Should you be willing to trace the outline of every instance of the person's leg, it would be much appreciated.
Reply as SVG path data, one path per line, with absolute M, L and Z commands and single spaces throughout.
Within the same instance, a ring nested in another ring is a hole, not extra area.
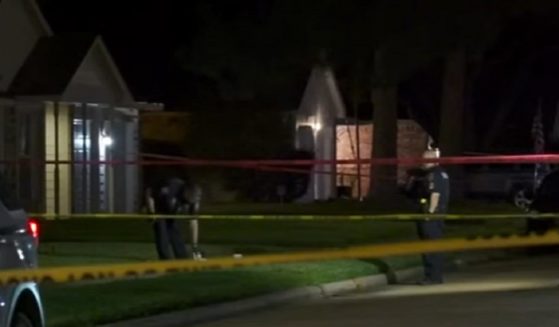
M 191 243 L 193 248 L 197 248 L 198 247 L 199 235 L 199 224 L 197 219 L 192 219 L 194 220 L 190 220 L 191 241 Z
M 425 253 L 421 255 L 424 271 L 424 278 L 428 280 L 431 269 L 431 263 L 430 258 L 427 253 L 426 255 Z M 417 228 L 418 236 L 420 240 L 425 240 L 427 239 L 426 232 L 426 225 L 427 221 L 418 221 L 417 224 Z
M 426 253 L 422 255 L 425 272 L 425 279 L 430 282 L 443 282 L 443 272 L 444 258 L 441 253 Z M 442 238 L 443 234 L 443 230 L 444 222 L 437 220 L 432 221 L 424 221 L 419 223 L 418 226 L 420 237 L 425 240 L 434 240 Z
M 156 219 L 153 223 L 154 237 L 155 241 L 156 249 L 159 259 L 164 260 L 171 259 L 172 256 L 170 252 L 169 245 L 169 236 L 167 230 L 165 219 Z
M 198 260 L 204 259 L 203 255 L 200 249 L 199 248 L 199 223 L 197 219 L 195 219 L 190 221 L 191 242 L 192 250 L 193 259 Z
M 167 229 L 170 236 L 170 240 L 176 259 L 183 259 L 187 257 L 187 252 L 185 243 L 183 239 L 179 221 L 175 219 L 167 219 Z

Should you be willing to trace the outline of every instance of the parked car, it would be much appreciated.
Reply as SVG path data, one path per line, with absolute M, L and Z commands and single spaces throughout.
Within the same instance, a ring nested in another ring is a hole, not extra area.
M 545 176 L 537 189 L 533 198 L 530 203 L 529 210 L 541 213 L 559 213 L 559 170 L 555 170 Z M 557 227 L 557 219 L 529 219 L 527 229 L 531 232 L 538 232 L 540 233 Z
M 520 207 L 526 208 L 528 204 L 525 200 L 530 197 L 533 188 L 534 172 L 534 166 L 528 164 L 518 165 L 505 164 L 501 165 L 477 165 L 465 166 L 464 173 L 464 190 L 467 197 L 472 198 L 491 199 L 506 200 L 511 202 Z
M 12 192 L 6 192 L 0 177 L 0 269 L 18 269 L 35 268 L 38 264 L 38 247 L 39 227 L 38 222 L 27 217 L 26 213 L 13 197 Z M 43 309 L 40 295 L 37 284 L 33 282 L 19 283 L 0 287 L 0 327 L 44 327 L 45 323 Z

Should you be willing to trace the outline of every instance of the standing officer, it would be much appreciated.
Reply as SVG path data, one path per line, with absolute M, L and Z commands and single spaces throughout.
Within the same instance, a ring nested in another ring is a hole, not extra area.
M 430 214 L 443 214 L 447 213 L 449 198 L 449 178 L 447 174 L 438 163 L 426 163 L 422 166 L 426 171 L 425 185 L 426 193 L 426 198 L 422 198 L 423 213 Z M 419 283 L 423 285 L 439 284 L 443 283 L 443 269 L 444 259 L 442 253 L 427 253 L 422 256 L 425 274 L 424 279 Z M 444 221 L 439 219 L 432 219 L 428 218 L 417 223 L 419 237 L 423 240 L 431 240 L 443 238 Z M 436 148 L 430 148 L 423 153 L 423 158 L 428 159 L 435 159 L 440 157 L 440 151 Z
M 179 214 L 187 201 L 184 196 L 185 182 L 181 179 L 175 176 L 168 178 L 157 178 L 155 182 L 148 186 L 144 194 L 148 213 L 154 215 L 158 214 L 165 215 L 172 215 Z M 178 259 L 182 259 L 187 257 L 186 247 L 181 232 L 180 224 L 178 220 L 169 218 L 158 218 L 153 221 L 153 226 L 157 253 L 161 260 L 172 259 L 174 252 L 174 257 Z

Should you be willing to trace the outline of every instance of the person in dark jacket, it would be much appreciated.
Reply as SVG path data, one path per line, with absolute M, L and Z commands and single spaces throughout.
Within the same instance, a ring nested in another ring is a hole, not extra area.
M 426 198 L 423 198 L 421 202 L 424 214 L 446 214 L 448 209 L 449 197 L 449 178 L 447 173 L 436 163 L 427 163 L 423 165 L 426 172 L 425 183 L 425 188 Z M 423 280 L 419 283 L 423 285 L 438 284 L 443 283 L 443 270 L 444 258 L 442 254 L 438 253 L 427 253 L 422 256 L 425 274 Z M 444 224 L 444 220 L 428 218 L 417 222 L 417 225 L 419 237 L 424 240 L 431 240 L 443 238 Z M 429 149 L 424 153 L 423 157 L 427 159 L 434 159 L 440 157 L 439 149 Z
M 148 213 L 152 215 L 171 215 L 180 214 L 184 206 L 187 202 L 184 196 L 185 192 L 185 181 L 175 175 L 171 177 L 157 176 L 151 176 L 151 181 L 144 191 L 144 199 Z M 153 226 L 156 249 L 160 259 L 165 260 L 172 259 L 174 253 L 174 258 L 183 259 L 187 257 L 187 251 L 181 232 L 180 223 L 177 219 L 167 218 L 157 218 L 153 220 Z

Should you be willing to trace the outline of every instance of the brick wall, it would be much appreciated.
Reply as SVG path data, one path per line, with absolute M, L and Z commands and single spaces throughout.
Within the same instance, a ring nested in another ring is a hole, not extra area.
M 422 127 L 413 120 L 398 120 L 397 154 L 399 158 L 420 157 L 425 149 L 428 139 L 428 135 Z M 357 150 L 356 125 L 337 125 L 337 147 L 336 152 L 338 160 L 350 160 L 357 159 Z M 337 186 L 345 186 L 351 188 L 353 197 L 358 197 L 358 167 L 356 163 L 351 165 L 338 165 L 337 170 Z M 372 123 L 359 125 L 360 150 L 359 157 L 362 159 L 370 159 L 373 141 L 373 131 L 374 127 Z M 370 183 L 370 165 L 361 165 L 361 195 L 364 196 L 368 194 Z M 398 183 L 404 183 L 406 174 L 405 173 L 409 167 L 398 167 Z M 379 182 L 394 182 L 389 180 L 382 180 Z

